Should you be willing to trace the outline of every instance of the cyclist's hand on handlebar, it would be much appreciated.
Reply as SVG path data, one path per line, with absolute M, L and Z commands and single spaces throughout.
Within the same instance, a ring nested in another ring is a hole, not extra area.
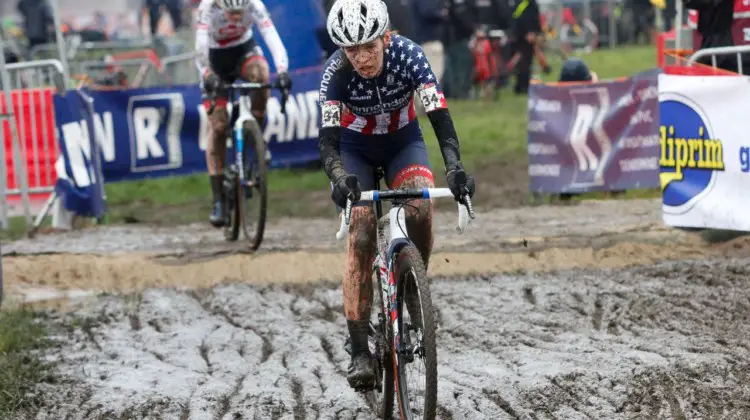
M 209 71 L 204 77 L 203 81 L 204 91 L 211 93 L 216 93 L 221 84 L 221 81 L 218 76 L 214 73 Z
M 331 196 L 333 201 L 340 207 L 345 209 L 347 204 L 347 199 L 351 197 L 354 203 L 359 200 L 361 196 L 361 189 L 359 181 L 355 175 L 346 175 L 338 178 L 335 182 Z
M 448 186 L 457 201 L 464 203 L 463 196 L 468 195 L 471 199 L 475 192 L 475 182 L 473 178 L 465 172 L 463 165 L 460 163 L 447 169 L 446 177 Z
M 288 73 L 286 72 L 280 72 L 278 75 L 278 84 L 279 88 L 289 90 L 291 90 L 292 85 L 292 81 Z

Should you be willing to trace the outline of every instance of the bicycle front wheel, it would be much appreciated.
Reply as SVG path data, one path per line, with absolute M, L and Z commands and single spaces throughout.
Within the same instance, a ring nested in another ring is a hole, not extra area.
M 240 215 L 242 219 L 242 225 L 244 236 L 249 242 L 251 251 L 257 250 L 262 242 L 265 228 L 267 205 L 267 182 L 266 145 L 259 126 L 255 120 L 249 120 L 244 123 L 244 132 L 248 153 L 244 153 L 245 167 L 245 185 L 238 189 L 238 195 L 237 199 Z
M 369 343 L 370 350 L 378 362 L 378 377 L 377 382 L 378 388 L 365 392 L 365 399 L 380 419 L 389 420 L 396 418 L 394 411 L 394 379 L 393 358 L 391 347 L 392 338 L 388 312 L 383 310 L 383 293 L 380 281 L 380 275 L 376 272 L 373 281 L 374 290 L 372 304 L 370 324 Z
M 420 254 L 413 244 L 404 247 L 399 253 L 396 266 L 398 328 L 396 345 L 397 369 L 397 394 L 401 419 L 406 420 L 426 419 L 433 420 L 436 415 L 437 393 L 437 374 L 436 327 L 432 301 L 423 261 Z
M 224 184 L 222 188 L 224 189 L 224 208 L 226 213 L 225 218 L 224 234 L 226 240 L 234 242 L 238 239 L 241 220 L 239 204 L 237 200 L 238 195 L 236 191 L 241 190 L 239 183 L 239 178 L 233 165 L 225 170 L 224 177 Z

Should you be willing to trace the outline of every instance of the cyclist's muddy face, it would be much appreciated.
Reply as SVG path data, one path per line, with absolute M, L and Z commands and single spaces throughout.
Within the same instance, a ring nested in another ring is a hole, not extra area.
M 382 69 L 384 60 L 384 53 L 385 46 L 389 41 L 389 34 L 382 38 L 379 38 L 366 44 L 350 47 L 344 47 L 344 51 L 348 59 L 358 73 L 365 78 L 373 78 L 379 75 Z
M 242 19 L 244 15 L 245 11 L 243 10 L 238 10 L 236 11 L 232 10 L 229 10 L 225 11 L 226 18 L 231 22 L 229 23 L 235 24 L 239 23 Z

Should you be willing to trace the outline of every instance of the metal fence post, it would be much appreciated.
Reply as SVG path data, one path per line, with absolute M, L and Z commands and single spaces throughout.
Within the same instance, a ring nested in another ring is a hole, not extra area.
M 4 97 L 7 111 L 10 116 L 9 123 L 11 131 L 11 142 L 13 150 L 14 172 L 19 184 L 26 221 L 26 225 L 30 226 L 32 222 L 28 186 L 26 167 L 26 163 L 22 158 L 19 135 L 11 96 L 12 92 L 10 78 L 8 75 L 4 54 L 0 53 L 0 81 L 3 87 Z M 0 35 L 0 47 L 3 47 L 2 35 Z
M 63 68 L 63 83 L 66 88 L 69 86 L 69 67 L 67 53 L 65 46 L 65 42 L 61 30 L 61 24 L 59 14 L 58 0 L 51 0 L 49 3 L 52 9 L 53 18 L 55 27 L 55 35 L 61 63 Z
M 5 228 L 9 228 L 8 219 L 7 181 L 6 154 L 4 132 L 4 126 L 3 121 L 8 120 L 14 115 L 9 108 L 0 117 L 0 137 L 3 141 L 0 145 L 0 198 L 2 199 L 0 202 L 0 227 Z M 0 35 L 0 55 L 3 55 L 0 59 L 4 61 L 4 45 L 2 35 Z M 4 65 L 0 67 L 0 71 L 4 74 L 8 71 L 7 70 Z M 1 80 L 0 83 L 3 87 L 3 93 L 5 96 L 5 90 L 3 82 Z

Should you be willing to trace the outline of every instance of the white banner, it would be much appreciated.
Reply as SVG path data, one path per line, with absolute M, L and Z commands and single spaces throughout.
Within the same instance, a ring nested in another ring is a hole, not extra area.
M 684 227 L 698 227 L 750 231 L 750 78 L 742 76 L 679 76 L 661 74 L 659 78 L 660 128 L 661 153 L 660 160 L 660 177 L 663 201 L 663 219 L 666 225 Z

